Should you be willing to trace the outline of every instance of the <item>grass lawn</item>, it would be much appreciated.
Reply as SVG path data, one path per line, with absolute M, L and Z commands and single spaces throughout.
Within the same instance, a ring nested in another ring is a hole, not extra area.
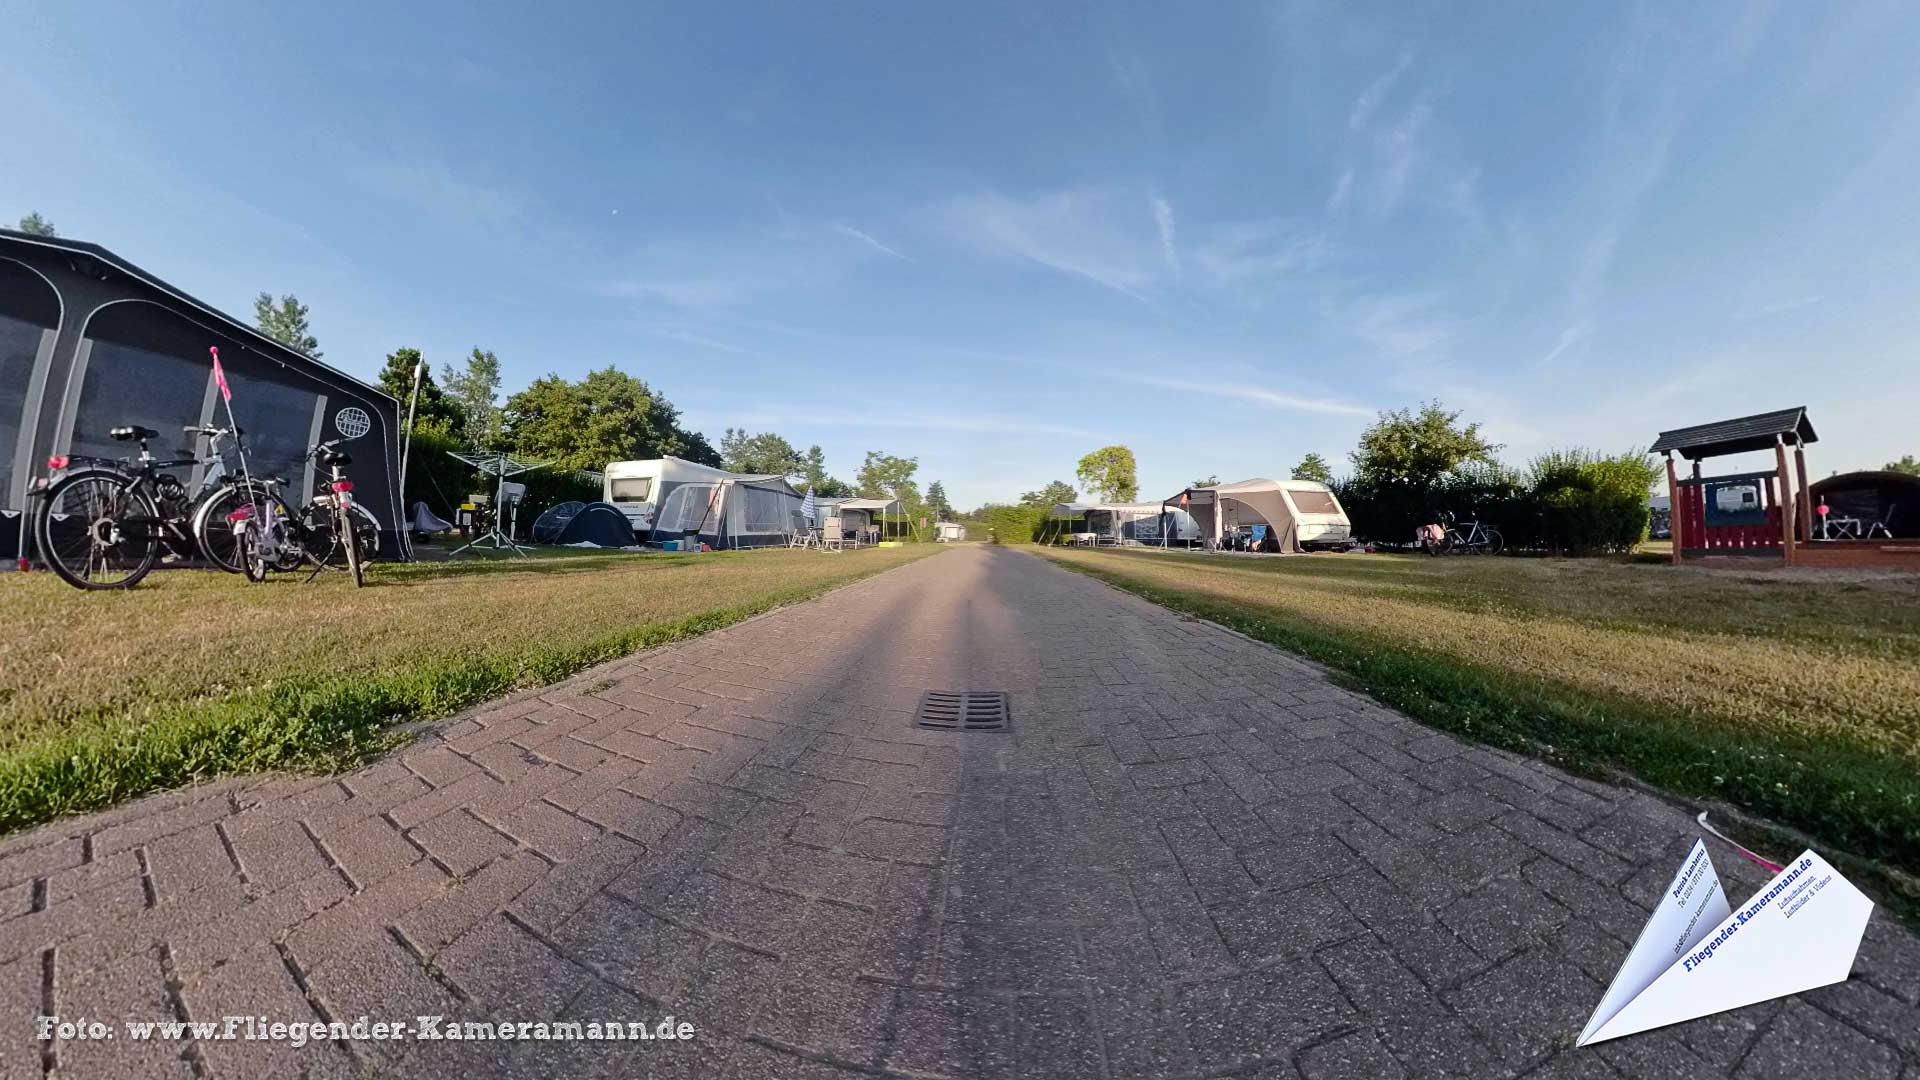
M 1320 661 L 1354 685 L 1432 725 L 1589 772 L 1622 769 L 1680 795 L 1722 800 L 1908 874 L 1920 872 L 1920 578 L 1709 572 L 1631 561 L 1353 555 L 1271 558 L 1045 549 L 1060 564 Z
M 372 567 L 364 590 L 334 572 L 306 585 L 302 575 L 276 575 L 263 585 L 208 571 L 157 571 L 131 592 L 82 593 L 47 572 L 0 577 L 0 832 L 224 772 L 344 766 L 392 743 L 393 722 L 442 716 L 515 688 L 554 681 L 602 660 L 709 631 L 776 606 L 934 553 L 931 545 L 836 554 L 783 550 L 697 554 L 566 553 L 526 561 L 501 558 Z

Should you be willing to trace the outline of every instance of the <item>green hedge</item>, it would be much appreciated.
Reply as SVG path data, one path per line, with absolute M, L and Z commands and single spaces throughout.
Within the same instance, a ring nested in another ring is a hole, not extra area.
M 981 514 L 989 531 L 987 538 L 992 543 L 1026 543 L 1038 540 L 1045 531 L 1049 507 L 1006 505 L 989 505 Z
M 1649 521 L 1647 495 L 1658 472 L 1643 452 L 1632 451 L 1611 457 L 1580 449 L 1550 451 L 1535 458 L 1524 472 L 1499 465 L 1460 468 L 1434 482 L 1370 485 L 1356 480 L 1334 485 L 1357 537 L 1379 543 L 1409 545 L 1418 526 L 1438 520 L 1442 512 L 1451 512 L 1461 521 L 1478 520 L 1499 528 L 1509 549 L 1572 555 L 1628 552 L 1645 539 Z

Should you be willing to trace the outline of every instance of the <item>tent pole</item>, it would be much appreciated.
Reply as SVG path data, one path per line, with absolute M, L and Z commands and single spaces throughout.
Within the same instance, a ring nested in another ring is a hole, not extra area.
M 396 539 L 409 562 L 414 556 L 412 543 L 411 510 L 405 499 L 408 466 L 418 399 L 424 370 L 424 357 L 415 364 L 412 390 L 410 394 L 408 417 L 403 437 L 403 443 L 398 481 L 399 491 L 398 501 L 404 521 L 397 523 Z

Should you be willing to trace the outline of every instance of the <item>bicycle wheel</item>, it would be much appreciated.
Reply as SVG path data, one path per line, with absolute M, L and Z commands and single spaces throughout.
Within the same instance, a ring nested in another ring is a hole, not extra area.
M 364 586 L 364 567 L 361 559 L 359 530 L 348 508 L 337 508 L 335 516 L 337 524 L 336 529 L 340 545 L 343 551 L 347 568 L 353 579 L 356 588 Z
M 1486 543 L 1485 550 L 1487 554 L 1498 555 L 1504 550 L 1504 539 L 1500 532 L 1493 528 L 1484 529 L 1486 536 Z
M 193 525 L 194 538 L 203 557 L 217 568 L 230 573 L 243 573 L 245 568 L 236 551 L 236 533 L 226 517 L 248 499 L 245 490 L 238 484 L 221 488 L 205 500 L 195 514 Z M 254 501 L 267 503 L 286 520 L 295 520 L 291 510 L 277 492 L 255 490 Z M 276 568 L 285 571 L 297 568 L 300 557 L 296 553 L 290 563 L 283 558 Z
M 41 555 L 59 576 L 75 587 L 92 590 L 125 589 L 133 587 L 150 571 L 159 554 L 158 508 L 144 491 L 127 487 L 127 478 L 110 472 L 71 474 L 47 491 L 44 512 L 36 522 Z
M 234 530 L 234 553 L 247 580 L 257 583 L 265 582 L 269 569 L 260 538 L 260 528 L 257 522 L 249 521 Z

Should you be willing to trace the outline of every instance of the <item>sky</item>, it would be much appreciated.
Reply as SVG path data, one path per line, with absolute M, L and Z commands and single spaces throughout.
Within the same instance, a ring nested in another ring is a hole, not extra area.
M 370 380 L 393 348 L 413 345 L 441 364 L 482 346 L 499 354 L 508 393 L 551 371 L 572 378 L 610 364 L 643 378 L 714 440 L 730 425 L 824 446 L 832 472 L 850 478 L 869 449 L 910 456 L 964 508 L 1066 479 L 1083 453 L 1116 442 L 1136 451 L 1143 498 L 1159 498 L 1200 477 L 1284 476 L 1309 451 L 1343 469 L 1358 434 L 1381 411 L 1436 399 L 1480 424 L 1514 465 L 1551 446 L 1626 451 L 1670 428 L 1804 403 L 1821 437 L 1808 454 L 1816 476 L 1920 451 L 1920 7 L 1902 2 L 1630 4 L 930 4 L 509 5 L 39 4 L 0 0 L 10 47 L 0 77 L 10 136 L 0 159 L 0 219 L 38 210 L 69 236 L 99 243 L 190 293 L 244 318 L 258 290 L 299 295 L 328 362 Z

